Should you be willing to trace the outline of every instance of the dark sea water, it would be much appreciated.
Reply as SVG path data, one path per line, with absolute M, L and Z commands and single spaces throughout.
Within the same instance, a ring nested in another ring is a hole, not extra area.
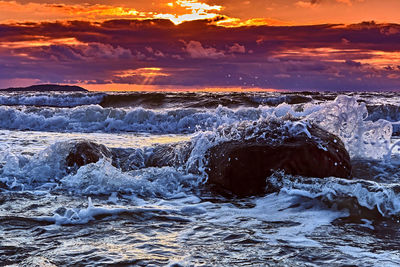
M 277 266 L 400 266 L 400 154 L 399 149 L 400 93 L 314 93 L 198 93 L 0 93 L 0 266 Z M 278 188 L 279 192 L 244 198 L 222 195 L 214 192 L 206 182 L 204 154 L 209 147 L 235 136 L 236 126 L 242 121 L 253 121 L 255 126 L 272 118 L 283 121 L 296 119 L 301 123 L 315 124 L 340 137 L 351 155 L 354 179 L 300 177 L 278 172 L 266 178 Z M 67 168 L 66 156 L 81 140 L 93 141 L 121 154 L 119 168 L 108 157 L 73 170 Z M 158 145 L 188 141 L 193 144 L 185 161 L 174 167 L 155 167 L 146 165 L 146 160 Z M 230 128 L 229 135 L 221 136 L 221 129 Z

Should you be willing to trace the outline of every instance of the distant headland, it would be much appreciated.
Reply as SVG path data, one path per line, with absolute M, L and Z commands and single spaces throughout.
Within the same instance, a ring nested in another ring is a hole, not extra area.
M 44 92 L 56 91 L 79 92 L 87 92 L 88 90 L 78 86 L 63 85 L 49 84 L 42 84 L 40 85 L 34 85 L 26 87 L 12 87 L 4 89 L 0 89 L 0 92 L 23 92 L 27 91 Z

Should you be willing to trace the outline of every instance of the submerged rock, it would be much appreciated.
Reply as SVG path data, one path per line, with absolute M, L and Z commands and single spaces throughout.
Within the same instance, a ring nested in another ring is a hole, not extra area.
M 351 166 L 349 154 L 338 137 L 316 126 L 298 122 L 278 122 L 274 121 L 264 125 L 255 125 L 243 124 L 236 134 L 240 137 L 219 144 L 210 148 L 207 153 L 208 163 L 208 182 L 217 185 L 238 195 L 251 195 L 265 192 L 267 177 L 277 170 L 283 170 L 288 174 L 322 178 L 332 176 L 346 178 L 351 178 Z
M 66 165 L 69 167 L 80 167 L 90 163 L 95 163 L 100 159 L 104 157 L 112 157 L 112 153 L 106 146 L 92 142 L 88 141 L 78 141 L 73 147 L 66 158 Z

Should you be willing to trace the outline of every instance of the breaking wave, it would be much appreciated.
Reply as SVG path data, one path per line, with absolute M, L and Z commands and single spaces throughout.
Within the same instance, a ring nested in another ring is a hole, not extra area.
M 9 94 L 0 93 L 0 105 L 13 106 L 37 106 L 60 107 L 73 107 L 85 105 L 98 104 L 101 102 L 105 95 L 106 94 L 100 93 L 39 93 L 31 93 L 25 92 L 23 93 L 7 93 Z

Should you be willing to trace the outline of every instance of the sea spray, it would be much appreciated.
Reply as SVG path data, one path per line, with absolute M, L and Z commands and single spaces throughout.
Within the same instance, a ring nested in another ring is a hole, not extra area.
M 341 95 L 332 102 L 321 104 L 321 109 L 308 115 L 305 119 L 320 126 L 324 129 L 338 136 L 344 142 L 346 147 L 349 152 L 351 157 L 379 159 L 383 159 L 387 154 L 390 148 L 390 142 L 392 135 L 392 124 L 385 120 L 381 119 L 375 122 L 367 121 L 368 113 L 365 103 L 358 103 L 357 98 Z

